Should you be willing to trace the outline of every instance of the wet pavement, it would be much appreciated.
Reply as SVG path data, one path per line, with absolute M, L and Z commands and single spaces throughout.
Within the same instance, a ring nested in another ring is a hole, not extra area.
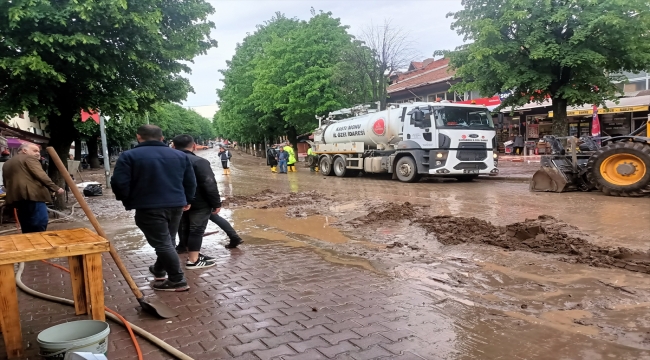
M 650 359 L 650 275 L 621 269 L 587 266 L 560 255 L 533 251 L 518 251 L 473 242 L 441 243 L 422 226 L 410 223 L 410 219 L 443 215 L 474 218 L 502 226 L 547 214 L 576 227 L 592 243 L 603 247 L 618 246 L 647 251 L 650 210 L 647 199 L 616 199 L 597 193 L 544 194 L 528 192 L 527 183 L 487 180 L 470 183 L 430 180 L 408 185 L 380 177 L 338 178 L 315 175 L 305 168 L 287 175 L 272 174 L 261 159 L 235 153 L 231 178 L 225 178 L 215 166 L 221 191 L 231 204 L 223 213 L 247 241 L 240 249 L 229 251 L 222 247 L 227 241 L 222 232 L 205 238 L 205 252 L 219 258 L 216 268 L 187 272 L 191 290 L 185 293 L 152 293 L 147 266 L 153 262 L 153 252 L 133 223 L 132 214 L 124 211 L 109 193 L 90 202 L 146 296 L 156 296 L 182 313 L 179 318 L 161 321 L 141 312 L 111 259 L 105 257 L 106 303 L 134 323 L 198 359 L 564 359 Z M 37 358 L 36 336 L 39 331 L 62 322 L 78 319 L 71 308 L 36 299 L 19 292 L 22 325 L 30 359 Z M 59 270 L 40 263 L 28 263 L 23 279 L 26 285 L 43 292 L 70 298 L 69 278 Z M 133 359 L 136 354 L 124 329 L 111 322 L 109 359 Z M 415 206 L 400 221 L 368 216 L 368 212 L 403 208 L 406 200 Z M 170 357 L 140 338 L 145 359 L 166 359 Z M 273 189 L 277 194 L 241 199 L 267 189 Z M 79 223 L 57 224 L 51 228 L 84 225 L 80 217 Z M 212 160 L 215 154 L 209 149 L 201 154 Z M 293 198 L 283 195 L 290 192 L 301 193 Z M 218 230 L 212 223 L 207 231 Z

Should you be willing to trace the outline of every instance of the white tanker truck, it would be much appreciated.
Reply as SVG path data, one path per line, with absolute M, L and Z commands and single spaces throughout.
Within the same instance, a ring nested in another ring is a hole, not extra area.
M 330 114 L 327 119 L 322 119 L 319 127 L 314 133 L 313 151 L 318 157 L 318 164 L 321 174 L 330 176 L 334 174 L 341 177 L 357 175 L 361 171 L 368 173 L 392 173 L 394 178 L 404 182 L 417 182 L 422 175 L 442 176 L 455 178 L 461 181 L 470 181 L 480 175 L 498 175 L 496 149 L 496 135 L 491 115 L 485 106 L 457 104 L 444 101 L 430 103 L 423 102 L 393 105 L 384 111 L 369 113 L 341 120 L 334 120 L 333 115 L 343 113 L 339 111 Z

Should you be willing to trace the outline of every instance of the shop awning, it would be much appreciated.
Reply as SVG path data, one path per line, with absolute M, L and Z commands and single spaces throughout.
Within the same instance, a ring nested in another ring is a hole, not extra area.
M 645 96 L 641 96 L 619 99 L 618 104 L 612 101 L 606 101 L 606 107 L 602 107 L 598 109 L 598 114 L 610 114 L 634 112 L 648 111 L 650 107 L 650 95 Z M 584 107 L 572 107 L 567 109 L 567 117 L 578 116 L 589 116 L 593 114 L 592 107 L 582 106 Z M 548 113 L 549 117 L 553 117 L 553 110 Z

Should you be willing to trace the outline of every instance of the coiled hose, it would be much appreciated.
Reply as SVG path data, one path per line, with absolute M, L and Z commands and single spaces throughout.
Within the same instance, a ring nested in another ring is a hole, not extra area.
M 176 349 L 159 338 L 139 327 L 127 321 L 123 318 L 108 311 L 106 311 L 106 317 L 118 323 L 123 323 L 127 328 L 130 327 L 134 332 L 175 357 L 182 360 L 194 360 L 191 357 Z M 74 306 L 74 301 L 69 299 L 53 296 L 36 291 L 28 287 L 23 283 L 21 278 L 24 270 L 24 263 L 21 261 L 15 279 L 17 286 L 23 291 L 33 296 L 48 300 L 67 305 Z M 139 347 L 136 341 L 135 345 L 140 359 L 142 358 L 139 352 Z

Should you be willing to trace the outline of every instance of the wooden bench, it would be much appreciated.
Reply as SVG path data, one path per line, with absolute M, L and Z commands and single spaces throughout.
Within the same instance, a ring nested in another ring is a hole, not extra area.
M 104 302 L 104 290 L 101 253 L 109 251 L 109 242 L 90 230 L 84 228 L 76 229 L 14 235 L 0 236 L 0 324 L 8 358 L 23 358 L 23 345 L 14 269 L 15 263 L 50 259 L 54 258 L 67 257 L 69 266 L 76 314 L 80 315 L 90 313 L 91 319 L 105 321 Z

